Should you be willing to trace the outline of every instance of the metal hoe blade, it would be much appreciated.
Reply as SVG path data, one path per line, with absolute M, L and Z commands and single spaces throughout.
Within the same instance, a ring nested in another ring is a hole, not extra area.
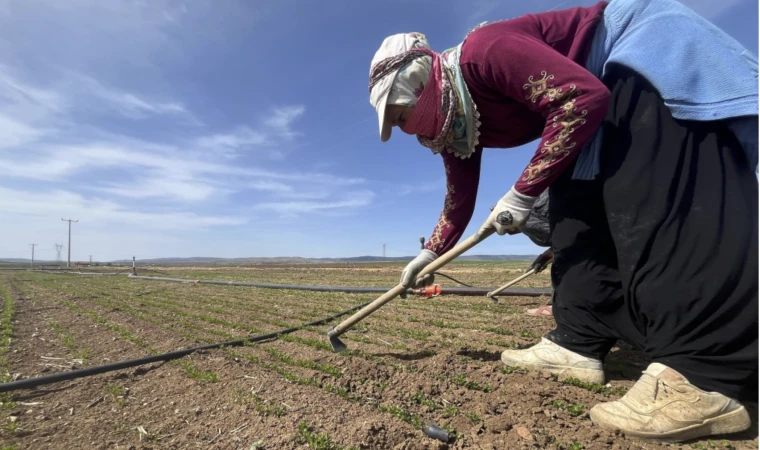
M 331 327 L 328 331 L 328 335 L 330 343 L 334 352 L 338 353 L 347 350 L 347 346 L 341 339 L 336 336 L 331 335 L 335 327 Z

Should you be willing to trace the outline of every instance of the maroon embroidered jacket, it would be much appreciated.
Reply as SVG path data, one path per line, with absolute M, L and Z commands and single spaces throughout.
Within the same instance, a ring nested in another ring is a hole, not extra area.
M 464 43 L 460 60 L 461 70 L 473 100 L 480 114 L 480 143 L 472 157 L 462 160 L 448 153 L 442 154 L 447 178 L 447 192 L 442 214 L 426 247 L 441 256 L 456 245 L 472 217 L 479 183 L 482 148 L 514 148 L 540 138 L 539 148 L 515 184 L 516 191 L 531 196 L 539 196 L 577 156 L 582 147 L 590 141 L 604 117 L 608 106 L 609 92 L 603 83 L 584 68 L 590 45 L 606 4 L 602 2 L 591 7 L 528 15 L 487 25 L 472 32 Z

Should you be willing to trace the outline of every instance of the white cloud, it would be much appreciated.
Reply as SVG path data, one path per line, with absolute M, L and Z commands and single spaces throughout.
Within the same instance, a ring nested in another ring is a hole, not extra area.
M 304 114 L 306 108 L 302 105 L 296 105 L 277 108 L 274 109 L 271 116 L 264 122 L 266 126 L 271 128 L 274 133 L 283 138 L 291 139 L 298 135 L 298 133 L 294 132 L 291 127 L 293 121 Z
M 254 182 L 249 185 L 250 188 L 256 190 L 272 192 L 281 193 L 289 193 L 293 192 L 293 187 L 280 182 L 268 180 L 262 180 Z
M 217 156 L 228 158 L 235 158 L 246 152 L 256 148 L 262 149 L 266 146 L 266 152 L 271 158 L 278 159 L 283 157 L 283 153 L 272 148 L 274 142 L 265 130 L 254 130 L 247 126 L 239 126 L 233 131 L 226 133 L 219 133 L 198 138 L 194 144 L 203 151 L 212 150 Z
M 212 195 L 221 193 L 226 191 L 199 180 L 162 177 L 158 176 L 140 178 L 124 183 L 111 183 L 93 189 L 97 191 L 122 197 L 138 199 L 166 198 L 186 202 L 197 202 L 209 199 Z
M 240 126 L 235 131 L 228 133 L 215 134 L 210 136 L 205 136 L 198 139 L 197 143 L 200 147 L 207 148 L 228 148 L 235 149 L 255 145 L 261 145 L 267 143 L 267 139 L 264 134 L 253 130 L 246 126 Z
M 61 95 L 53 90 L 45 89 L 30 85 L 24 81 L 8 67 L 4 65 L 0 65 L 0 97 L 14 104 L 31 104 L 52 111 L 61 111 L 64 106 L 64 101 Z
M 76 95 L 80 103 L 85 105 L 89 102 L 82 102 L 83 98 L 91 97 L 92 103 L 107 110 L 112 110 L 127 118 L 140 119 L 161 115 L 180 116 L 190 119 L 194 123 L 198 123 L 181 103 L 170 101 L 159 101 L 151 99 L 110 86 L 106 86 L 93 78 L 79 73 L 68 72 L 69 76 L 65 84 L 69 95 Z
M 38 192 L 0 187 L 0 208 L 7 216 L 23 216 L 36 219 L 57 220 L 58 216 L 76 217 L 83 221 L 104 225 L 113 224 L 127 224 L 131 227 L 160 230 L 186 230 L 190 228 L 202 228 L 215 226 L 238 225 L 246 223 L 246 219 L 241 217 L 208 215 L 200 215 L 192 212 L 182 211 L 154 212 L 138 211 L 112 201 L 94 197 L 86 197 L 80 194 L 63 190 L 53 190 Z
M 364 191 L 351 194 L 347 198 L 331 201 L 292 201 L 270 202 L 263 203 L 256 205 L 254 209 L 258 210 L 271 211 L 276 212 L 284 216 L 298 216 L 310 213 L 338 210 L 348 210 L 369 205 L 374 197 L 374 193 L 370 191 Z
M 274 195 L 279 199 L 284 199 L 315 200 L 329 198 L 330 194 L 327 189 L 323 186 L 319 189 L 315 190 L 315 186 L 299 186 L 299 190 L 290 185 L 277 181 L 269 180 L 261 180 L 245 185 L 249 188 L 258 191 L 268 192 Z
M 392 190 L 395 194 L 401 196 L 438 191 L 445 193 L 445 180 L 437 180 L 428 182 L 413 184 L 403 184 L 395 185 Z
M 0 149 L 7 148 L 14 148 L 34 141 L 46 134 L 48 134 L 54 130 L 39 129 L 13 119 L 10 117 L 0 114 Z

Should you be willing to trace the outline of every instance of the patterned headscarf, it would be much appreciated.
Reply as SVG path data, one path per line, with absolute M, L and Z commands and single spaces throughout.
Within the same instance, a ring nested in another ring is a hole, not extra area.
M 428 56 L 420 56 L 407 63 L 399 69 L 390 91 L 387 102 L 389 104 L 408 106 L 415 106 L 418 100 L 430 78 L 430 73 L 432 65 L 432 57 Z
M 464 159 L 471 156 L 478 141 L 479 116 L 461 76 L 458 61 L 461 46 L 448 50 L 440 55 L 431 50 L 424 35 L 417 33 L 419 40 L 418 47 L 380 61 L 371 68 L 369 90 L 383 78 L 398 70 L 399 74 L 394 82 L 388 103 L 415 107 L 407 121 L 403 131 L 417 135 L 418 141 L 424 146 L 430 148 L 435 154 L 445 151 Z M 426 81 L 424 77 L 425 72 L 429 74 Z M 428 69 L 426 61 L 431 61 Z M 401 74 L 405 67 L 407 72 Z

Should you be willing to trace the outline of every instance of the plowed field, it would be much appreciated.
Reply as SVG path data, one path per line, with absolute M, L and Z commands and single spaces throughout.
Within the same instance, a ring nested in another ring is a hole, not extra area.
M 340 354 L 333 353 L 326 338 L 327 326 L 309 328 L 266 342 L 197 353 L 179 360 L 154 364 L 5 394 L 0 400 L 0 448 L 5 449 L 450 449 L 561 449 L 758 448 L 757 429 L 742 435 L 678 445 L 644 443 L 596 428 L 587 417 L 590 406 L 622 396 L 648 364 L 638 352 L 620 344 L 606 360 L 607 386 L 569 382 L 517 368 L 505 367 L 500 361 L 500 350 L 532 346 L 554 325 L 552 318 L 527 317 L 524 311 L 547 302 L 546 298 L 502 297 L 498 305 L 483 297 L 444 296 L 426 299 L 411 297 L 391 302 L 343 336 L 350 350 Z M 9 379 L 22 379 L 275 331 L 325 317 L 372 299 L 367 295 L 186 284 L 129 279 L 125 276 L 94 276 L 20 272 L 1 273 L 0 371 Z M 401 264 L 276 267 L 238 269 L 161 268 L 173 277 L 297 284 L 369 286 L 393 286 L 398 280 Z M 502 263 L 458 263 L 443 271 L 462 281 L 479 286 L 497 286 L 521 274 L 528 264 Z M 427 437 L 420 429 L 430 423 L 449 429 L 455 438 L 448 445 Z M 542 273 L 516 286 L 549 286 L 548 273 Z M 446 286 L 456 285 L 440 276 L 437 281 Z

